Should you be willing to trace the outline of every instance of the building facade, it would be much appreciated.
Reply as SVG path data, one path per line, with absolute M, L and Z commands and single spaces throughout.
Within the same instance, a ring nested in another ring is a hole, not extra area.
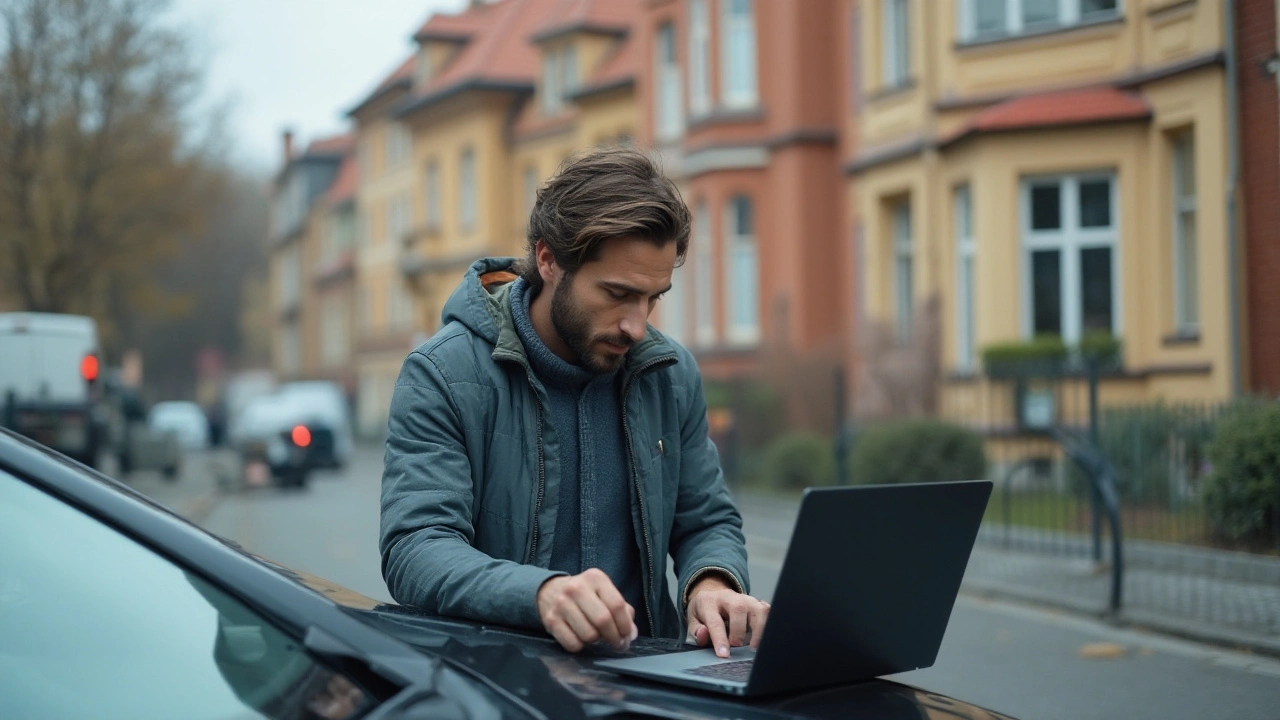
M 856 127 L 846 168 L 861 239 L 862 298 L 867 314 L 909 337 L 918 307 L 927 297 L 939 298 L 943 366 L 951 389 L 961 389 L 981 367 L 981 350 L 992 344 L 1054 334 L 1072 345 L 1092 334 L 1109 334 L 1123 341 L 1123 370 L 1104 383 L 1104 400 L 1213 400 L 1230 397 L 1245 375 L 1240 343 L 1231 328 L 1243 279 L 1229 247 L 1233 217 L 1228 198 L 1231 140 L 1226 50 L 1228 17 L 1222 1 L 1116 0 L 960 0 L 943 4 L 917 0 L 869 0 L 853 3 L 849 27 L 858 47 L 854 76 Z

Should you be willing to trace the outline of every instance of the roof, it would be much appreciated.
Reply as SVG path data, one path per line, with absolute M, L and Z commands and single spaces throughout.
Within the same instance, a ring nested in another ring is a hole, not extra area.
M 354 135 L 350 133 L 342 134 L 313 140 L 308 146 L 302 157 L 318 157 L 341 156 L 348 154 L 353 150 L 355 142 Z
M 1152 115 L 1151 106 L 1140 96 L 1107 86 L 1027 95 L 999 103 L 980 112 L 959 132 L 945 142 L 952 142 L 966 136 L 977 133 L 1010 131 L 1145 119 Z
M 530 93 L 535 87 L 541 63 L 540 52 L 533 39 L 535 34 L 547 24 L 549 18 L 575 9 L 564 0 L 501 0 L 489 4 L 472 7 L 457 15 L 432 17 L 423 28 L 433 32 L 447 28 L 454 32 L 469 32 L 468 40 L 448 66 L 424 87 L 416 88 L 413 98 L 402 105 L 401 112 L 408 113 L 469 89 L 491 89 L 512 92 Z M 593 0 L 592 4 L 618 2 L 618 0 Z M 640 0 L 623 0 L 630 6 Z
M 356 104 L 352 109 L 347 112 L 348 116 L 355 115 L 371 103 L 384 96 L 388 93 L 398 88 L 407 89 L 411 87 L 413 74 L 417 57 L 415 53 L 406 58 L 396 69 L 379 83 L 377 87 Z
M 559 0 L 558 4 L 532 36 L 533 42 L 545 42 L 572 32 L 589 32 L 624 36 L 637 20 L 642 0 Z
M 605 58 L 602 64 L 583 84 L 576 94 L 576 98 L 602 92 L 624 86 L 634 81 L 639 67 L 640 58 L 638 33 L 631 33 L 621 41 L 613 52 Z
M 358 178 L 358 164 L 355 152 L 348 152 L 343 158 L 333 181 L 327 191 L 326 198 L 330 203 L 339 204 L 355 198 Z
M 451 14 L 433 14 L 414 35 L 414 39 L 420 42 L 432 40 L 453 41 L 465 41 L 484 29 L 486 22 L 490 20 L 490 11 L 501 3 L 485 3 L 478 5 L 472 5 L 462 12 Z

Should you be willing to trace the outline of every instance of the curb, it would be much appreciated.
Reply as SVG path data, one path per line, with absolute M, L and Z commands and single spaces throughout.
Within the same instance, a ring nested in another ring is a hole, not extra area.
M 961 593 L 976 597 L 1019 601 L 1042 607 L 1049 607 L 1105 621 L 1117 626 L 1148 631 L 1202 643 L 1230 650 L 1240 651 L 1280 659 L 1280 638 L 1258 637 L 1245 631 L 1219 627 L 1141 610 L 1122 610 L 1118 616 L 1111 615 L 1103 606 L 1060 595 L 994 581 L 972 580 L 967 578 L 962 582 Z

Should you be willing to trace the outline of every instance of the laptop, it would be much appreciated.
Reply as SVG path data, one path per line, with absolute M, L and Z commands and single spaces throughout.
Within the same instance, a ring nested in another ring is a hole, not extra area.
M 740 696 L 752 696 L 842 684 L 929 667 L 935 662 L 992 489 L 991 481 L 977 481 L 810 489 L 805 491 L 758 650 L 733 648 L 728 659 L 718 658 L 710 648 L 595 662 L 595 666 L 622 674 Z

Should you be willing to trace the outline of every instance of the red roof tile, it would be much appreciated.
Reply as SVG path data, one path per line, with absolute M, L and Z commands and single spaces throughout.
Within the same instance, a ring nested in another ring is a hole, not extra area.
M 347 114 L 352 116 L 365 106 L 396 86 L 403 83 L 406 88 L 411 83 L 417 57 L 416 53 L 406 58 L 396 69 L 379 83 L 376 88 L 363 97 Z
M 536 31 L 534 37 L 535 41 L 550 38 L 565 32 L 581 30 L 622 34 L 628 32 L 639 17 L 643 0 L 560 0 L 559 5 L 555 7 Z
M 413 37 L 419 41 L 431 39 L 466 39 L 481 31 L 490 19 L 489 13 L 498 3 L 486 3 L 478 6 L 470 6 L 461 12 L 453 14 L 438 13 L 431 16 Z
M 1023 96 L 994 105 L 975 116 L 956 138 L 974 133 L 1007 131 L 1149 118 L 1152 110 L 1143 97 L 1108 87 L 1096 87 Z
M 329 156 L 336 155 L 343 155 L 351 152 L 354 147 L 354 136 L 349 133 L 313 140 L 306 149 L 304 156 L 321 155 Z
M 358 166 L 356 153 L 352 151 L 345 155 L 340 165 L 334 180 L 327 190 L 326 196 L 329 202 L 336 204 L 353 199 L 356 193 L 358 176 Z

